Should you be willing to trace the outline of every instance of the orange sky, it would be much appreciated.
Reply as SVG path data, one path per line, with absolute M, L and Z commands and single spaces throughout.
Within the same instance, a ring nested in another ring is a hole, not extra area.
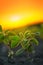
M 43 0 L 0 0 L 0 25 L 2 25 L 3 29 L 14 28 L 15 28 L 27 25 L 31 25 L 31 24 L 43 22 Z

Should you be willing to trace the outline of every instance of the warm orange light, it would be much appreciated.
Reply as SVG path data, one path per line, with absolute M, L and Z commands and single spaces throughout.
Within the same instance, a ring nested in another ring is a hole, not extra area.
M 43 24 L 43 0 L 1 0 L 0 3 L 0 16 L 1 14 L 0 21 L 0 25 L 2 25 L 3 29 L 8 29 L 22 27 L 28 25 L 32 25 L 37 23 L 41 23 L 42 22 Z

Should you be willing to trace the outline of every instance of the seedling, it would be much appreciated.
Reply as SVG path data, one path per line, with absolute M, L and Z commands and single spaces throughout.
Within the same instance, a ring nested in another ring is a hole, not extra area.
M 24 32 L 25 33 L 21 32 L 17 33 L 19 34 L 15 34 L 16 32 L 8 30 L 4 31 L 2 30 L 2 26 L 0 26 L 0 42 L 2 42 L 7 45 L 9 49 L 8 56 L 8 57 L 13 58 L 13 55 L 19 55 L 25 51 L 27 52 L 28 50 L 29 53 L 33 51 L 33 46 L 34 48 L 33 44 L 38 45 L 38 40 L 34 37 L 37 35 L 30 31 L 29 30 Z M 16 52 L 11 49 L 13 48 L 17 48 L 20 44 L 21 48 L 16 51 Z

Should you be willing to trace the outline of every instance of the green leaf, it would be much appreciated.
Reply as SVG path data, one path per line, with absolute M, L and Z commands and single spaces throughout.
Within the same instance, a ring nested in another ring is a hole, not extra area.
M 28 48 L 30 44 L 29 45 L 29 41 L 28 40 L 26 44 L 24 44 L 26 50 Z
M 13 36 L 11 40 L 12 40 L 11 45 L 12 48 L 16 46 L 19 42 L 20 39 L 19 36 L 15 35 L 16 36 Z
M 4 44 L 7 44 L 7 46 L 9 42 L 9 38 L 8 40 L 7 38 L 3 40 Z
M 0 32 L 2 32 L 2 26 L 0 24 Z
M 22 39 L 24 35 L 23 34 L 22 32 L 19 32 L 19 37 Z
M 37 45 L 38 45 L 38 43 L 37 39 L 33 38 L 30 39 L 26 41 L 23 41 L 22 44 L 26 50 L 27 49 L 29 48 L 31 51 L 30 43 L 31 45 L 31 41 L 33 45 L 33 43 Z
M 34 49 L 34 47 L 30 45 L 27 50 L 29 51 L 27 52 L 32 52 Z
M 0 37 L 0 42 L 3 42 L 4 38 L 4 36 L 1 32 Z
M 31 40 L 35 43 L 34 44 L 38 45 L 39 43 L 37 39 L 35 38 L 34 38 Z
M 10 39 L 9 40 L 9 36 L 7 35 L 5 35 L 4 38 L 3 42 L 6 44 L 8 44 Z
M 27 39 L 28 38 L 32 37 L 31 32 L 32 31 L 29 30 L 25 31 L 24 35 Z
M 4 39 L 4 35 L 2 34 L 0 34 L 0 40 Z
M 21 47 L 20 49 L 16 51 L 15 55 L 19 55 L 23 53 L 24 51 L 23 47 L 22 49 Z

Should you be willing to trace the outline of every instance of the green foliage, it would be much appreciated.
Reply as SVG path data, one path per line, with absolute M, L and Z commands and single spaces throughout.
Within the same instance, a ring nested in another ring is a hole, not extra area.
M 4 36 L 3 34 L 0 34 L 0 42 L 3 42 Z
M 0 34 L 0 40 L 4 38 L 4 35 L 2 34 Z
M 3 42 L 4 36 L 1 24 L 0 26 L 0 42 Z
M 16 51 L 15 55 L 19 55 L 23 53 L 24 51 L 23 47 L 22 49 L 21 47 L 20 49 Z
M 35 31 L 32 30 L 32 31 L 28 29 L 28 30 L 24 32 L 20 32 L 16 34 L 14 31 L 7 30 L 3 31 L 2 28 L 2 26 L 0 26 L 0 42 L 3 41 L 7 46 L 9 43 L 9 48 L 11 51 L 11 48 L 15 48 L 19 46 L 19 45 L 23 48 L 18 49 L 15 53 L 15 55 L 19 55 L 25 51 L 25 50 L 29 52 L 32 52 L 34 48 L 33 44 L 38 45 L 39 42 L 38 41 L 35 36 L 37 35 L 33 33 L 36 32 L 40 31 L 40 30 L 39 30 L 36 28 L 34 29 Z M 43 32 L 42 30 L 41 28 L 41 33 L 42 32 Z M 35 30 L 36 29 L 38 30 Z
M 12 43 L 11 41 L 11 48 L 16 47 L 19 42 L 20 39 L 18 35 L 14 35 L 16 36 L 12 36 L 11 39 Z
M 0 32 L 2 32 L 2 26 L 0 24 Z

